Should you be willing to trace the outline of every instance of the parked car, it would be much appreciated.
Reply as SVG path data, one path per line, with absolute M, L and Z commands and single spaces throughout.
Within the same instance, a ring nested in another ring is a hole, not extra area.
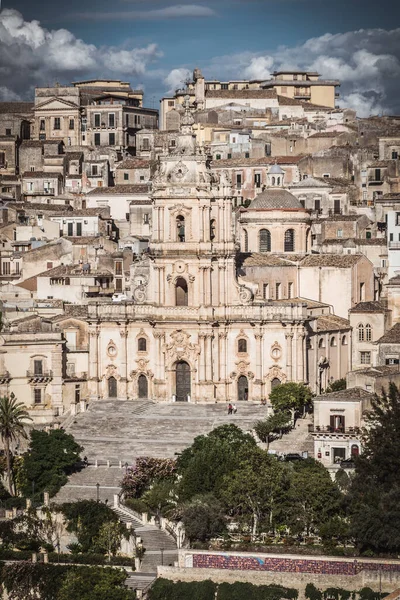
M 112 301 L 115 302 L 120 302 L 128 300 L 126 294 L 122 293 L 114 293 L 112 297 Z
M 289 453 L 285 456 L 284 460 L 288 462 L 293 461 L 304 460 L 303 456 L 297 453 Z

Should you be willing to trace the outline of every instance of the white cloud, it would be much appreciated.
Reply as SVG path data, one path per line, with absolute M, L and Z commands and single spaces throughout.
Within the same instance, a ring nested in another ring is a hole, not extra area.
M 175 5 L 159 9 L 122 11 L 122 12 L 115 11 L 111 12 L 92 12 L 78 13 L 72 16 L 84 19 L 93 20 L 151 20 L 173 19 L 180 18 L 188 18 L 211 17 L 216 15 L 215 11 L 207 6 L 192 4 L 184 4 L 182 5 Z
M 183 87 L 184 82 L 191 77 L 191 71 L 185 68 L 179 68 L 177 69 L 173 69 L 164 79 L 165 84 L 168 88 L 167 93 L 173 93 L 178 88 Z
M 26 22 L 20 13 L 11 9 L 4 9 L 0 14 L 0 78 L 8 86 L 0 89 L 0 97 L 12 99 L 13 94 L 18 97 L 32 95 L 32 88 L 36 85 L 46 85 L 53 82 L 57 79 L 68 84 L 74 77 L 116 77 L 124 75 L 136 76 L 143 75 L 150 64 L 162 55 L 155 44 L 149 44 L 145 47 L 125 49 L 89 44 L 78 38 L 66 29 L 48 30 L 37 21 Z
M 271 74 L 271 68 L 273 64 L 273 58 L 270 56 L 260 56 L 258 57 L 253 57 L 248 67 L 244 71 L 244 77 L 251 79 L 265 79 L 270 78 Z
M 268 72 L 281 69 L 305 69 L 318 71 L 324 78 L 339 79 L 341 83 L 339 105 L 357 109 L 359 116 L 382 113 L 400 114 L 400 96 L 399 91 L 400 69 L 400 29 L 386 30 L 377 28 L 336 34 L 329 33 L 308 40 L 303 44 L 291 47 L 283 46 L 273 52 L 263 53 L 256 53 L 245 52 L 234 55 L 216 57 L 210 61 L 208 65 L 201 65 L 206 76 L 224 79 L 244 77 L 255 78 L 264 78 Z

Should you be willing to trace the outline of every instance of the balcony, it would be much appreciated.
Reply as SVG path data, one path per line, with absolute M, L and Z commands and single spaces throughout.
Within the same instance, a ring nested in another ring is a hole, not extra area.
M 66 348 L 68 352 L 88 352 L 89 348 L 89 346 L 84 344 L 77 346 L 72 345 L 67 343 Z
M 112 295 L 115 291 L 113 287 L 104 287 L 93 285 L 95 286 L 89 286 L 86 290 L 86 294 L 90 294 L 90 295 L 94 294 L 103 295 Z
M 42 371 L 42 373 L 27 370 L 26 374 L 27 378 L 29 381 L 29 383 L 48 383 L 53 379 L 53 375 L 52 371 Z
M 381 185 L 385 182 L 384 181 L 382 178 L 378 178 L 374 175 L 369 175 L 368 177 L 368 181 L 370 185 Z
M 55 188 L 44 188 L 43 193 L 46 195 L 55 195 Z
M 389 241 L 389 249 L 392 250 L 400 250 L 400 242 Z
M 358 427 L 339 427 L 335 428 L 328 425 L 326 426 L 316 426 L 313 424 L 308 424 L 308 433 L 315 435 L 319 435 L 324 434 L 322 435 L 338 436 L 336 435 L 356 436 L 361 434 L 361 429 Z
M 0 373 L 0 385 L 4 385 L 9 383 L 11 380 L 12 379 L 10 374 L 8 371 L 4 371 L 6 372 Z

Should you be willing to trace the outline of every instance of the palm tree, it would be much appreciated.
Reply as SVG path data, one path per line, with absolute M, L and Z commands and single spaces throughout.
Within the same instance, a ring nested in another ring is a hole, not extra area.
M 0 437 L 4 445 L 9 492 L 13 494 L 11 455 L 10 444 L 14 441 L 20 438 L 27 438 L 27 434 L 24 428 L 27 420 L 32 420 L 22 403 L 18 403 L 13 392 L 10 396 L 0 397 Z

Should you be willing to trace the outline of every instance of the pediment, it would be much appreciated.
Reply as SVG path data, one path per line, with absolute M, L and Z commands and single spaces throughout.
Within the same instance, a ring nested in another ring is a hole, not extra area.
M 72 109 L 79 109 L 78 105 L 72 102 L 59 98 L 52 97 L 41 103 L 35 107 L 35 111 L 44 109 L 49 110 Z

